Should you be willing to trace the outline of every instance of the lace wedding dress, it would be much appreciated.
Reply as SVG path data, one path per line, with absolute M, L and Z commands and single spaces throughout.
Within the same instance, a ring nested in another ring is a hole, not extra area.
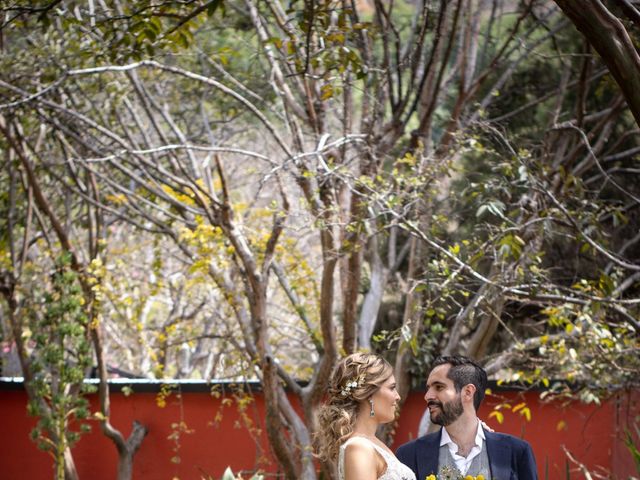
M 338 462 L 338 476 L 339 480 L 344 480 L 344 458 L 346 446 L 355 438 L 362 438 L 371 444 L 382 457 L 386 463 L 387 467 L 385 471 L 377 480 L 417 480 L 412 470 L 402 463 L 390 452 L 365 437 L 359 436 L 348 439 L 340 448 Z

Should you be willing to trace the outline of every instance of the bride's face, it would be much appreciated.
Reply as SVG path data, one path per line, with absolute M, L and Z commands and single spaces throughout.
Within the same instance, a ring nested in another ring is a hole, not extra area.
M 380 423 L 387 423 L 394 420 L 396 412 L 397 403 L 400 397 L 396 389 L 396 382 L 395 378 L 392 374 L 381 386 L 379 389 L 371 398 L 373 402 L 376 420 Z

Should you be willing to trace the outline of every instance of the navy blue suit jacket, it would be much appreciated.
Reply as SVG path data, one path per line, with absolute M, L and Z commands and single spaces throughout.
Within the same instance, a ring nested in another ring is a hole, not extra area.
M 485 437 L 491 472 L 491 480 L 537 480 L 538 478 L 535 460 L 532 449 L 527 442 L 510 435 L 484 430 Z M 423 480 L 430 474 L 438 475 L 438 462 L 441 434 L 441 430 L 426 435 L 403 445 L 398 448 L 396 454 L 399 460 L 413 470 L 416 475 L 417 480 Z

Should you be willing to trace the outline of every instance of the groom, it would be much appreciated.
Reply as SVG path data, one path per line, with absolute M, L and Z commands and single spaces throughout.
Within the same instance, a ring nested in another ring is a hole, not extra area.
M 483 475 L 485 479 L 504 480 L 538 480 L 537 471 L 532 449 L 527 442 L 510 435 L 487 431 L 483 427 L 476 414 L 484 395 L 487 384 L 487 373 L 472 360 L 462 356 L 442 356 L 435 359 L 427 381 L 425 399 L 430 412 L 431 421 L 444 427 L 437 431 L 400 446 L 396 452 L 398 459 L 413 470 L 418 480 L 423 480 L 432 474 L 439 478 L 456 478 L 468 475 Z M 455 472 L 456 475 L 445 476 L 445 472 Z

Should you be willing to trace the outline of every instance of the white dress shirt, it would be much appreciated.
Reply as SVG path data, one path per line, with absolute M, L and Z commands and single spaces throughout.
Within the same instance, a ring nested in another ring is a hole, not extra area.
M 447 445 L 458 470 L 460 471 L 462 475 L 466 475 L 467 472 L 474 458 L 481 453 L 483 444 L 485 437 L 483 429 L 480 420 L 478 423 L 475 439 L 475 443 L 467 457 L 463 457 L 457 453 L 459 449 L 458 445 L 452 440 L 447 431 L 445 426 L 442 430 L 440 446 Z

